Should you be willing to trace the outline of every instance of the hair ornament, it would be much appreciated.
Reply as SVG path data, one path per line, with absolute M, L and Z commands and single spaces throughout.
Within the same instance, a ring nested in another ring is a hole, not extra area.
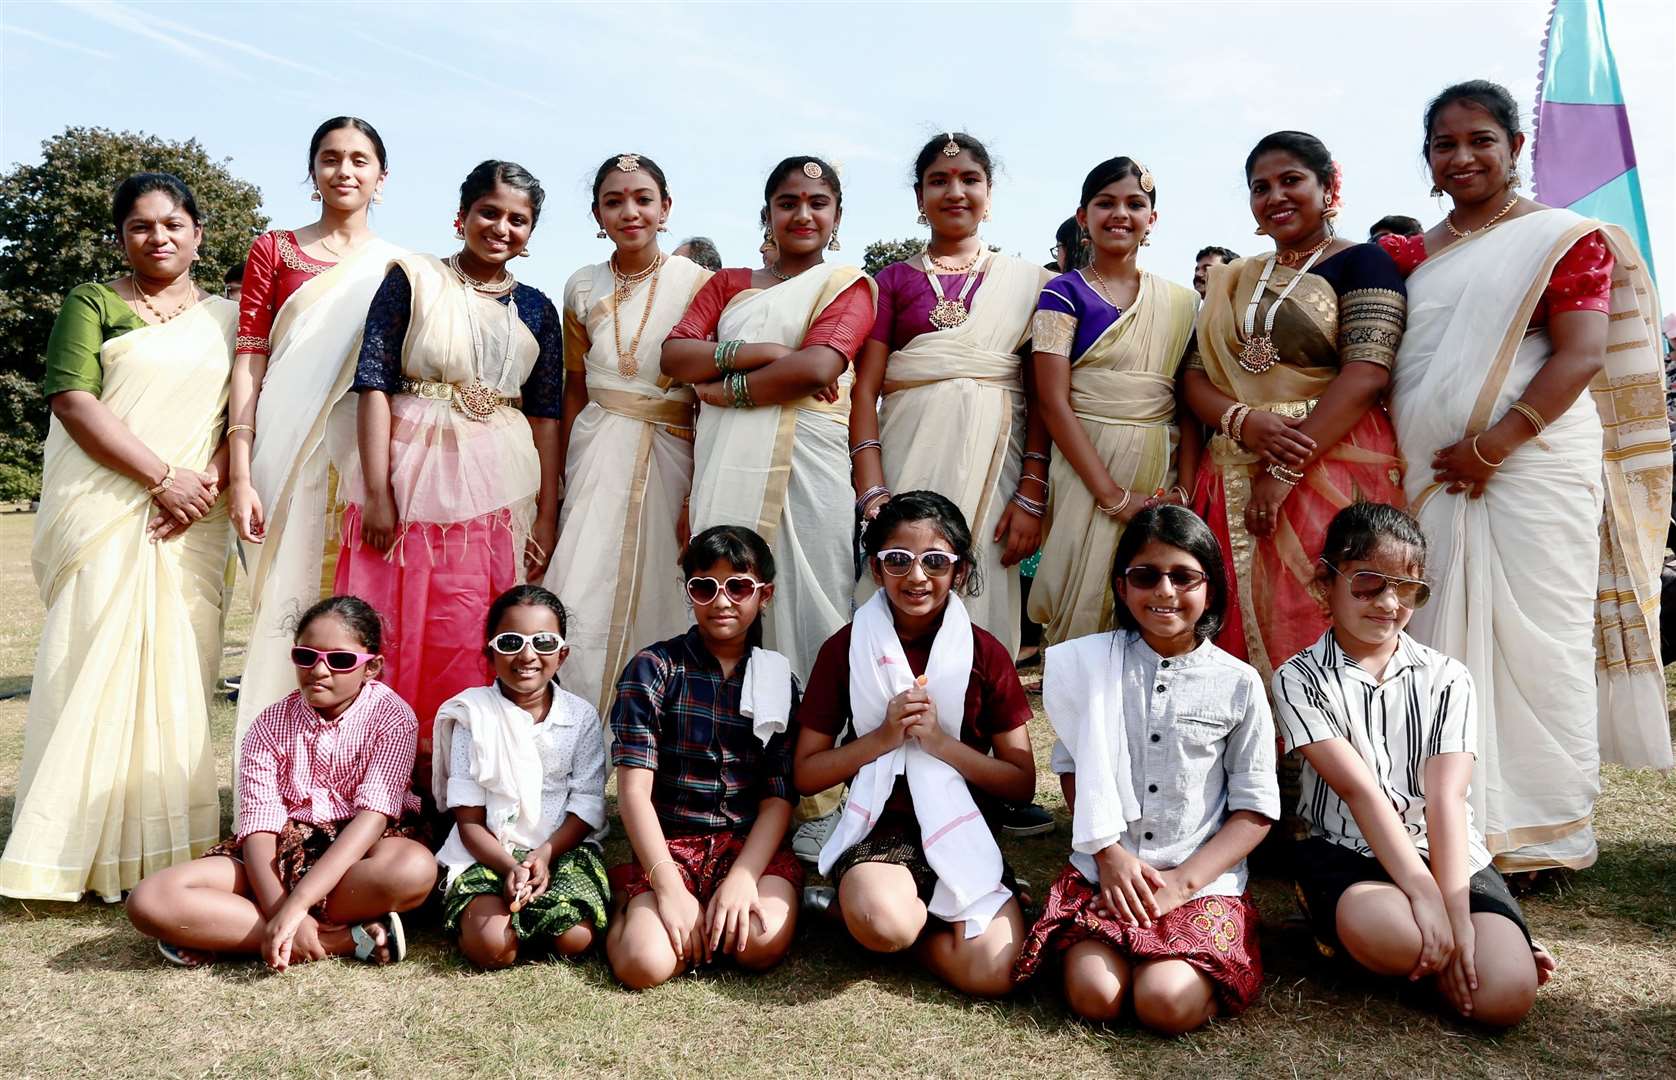
M 949 130 L 947 141 L 941 148 L 941 152 L 944 156 L 952 158 L 956 156 L 960 153 L 962 148 L 956 140 L 953 132 Z
M 625 173 L 638 171 L 640 167 L 640 158 L 638 154 L 628 153 L 618 156 L 615 166 L 617 170 Z
M 807 161 L 802 167 L 803 174 L 810 179 L 821 179 L 824 175 L 824 171 L 820 163 L 815 161 Z
M 1155 184 L 1153 175 L 1148 168 L 1139 162 L 1130 159 L 1140 172 L 1138 182 L 1142 191 L 1150 195 L 1154 192 Z

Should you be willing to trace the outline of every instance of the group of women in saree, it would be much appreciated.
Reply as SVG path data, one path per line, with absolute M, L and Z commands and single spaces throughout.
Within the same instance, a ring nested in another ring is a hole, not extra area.
M 36 667 L 13 830 L 0 863 L 0 894 L 114 900 L 148 871 L 196 856 L 217 840 L 216 778 L 207 725 L 236 532 L 250 578 L 255 618 L 239 702 L 239 729 L 287 692 L 285 622 L 332 591 L 367 598 L 388 620 L 385 679 L 418 713 L 422 787 L 436 705 L 481 680 L 481 620 L 491 600 L 519 580 L 543 580 L 571 612 L 566 687 L 608 713 L 617 673 L 637 649 L 689 625 L 675 564 L 688 536 L 715 524 L 744 524 L 768 539 L 780 572 L 765 637 L 806 681 L 818 649 L 872 589 L 857 582 L 854 530 L 902 489 L 941 491 L 975 527 L 973 621 L 1017 653 L 1022 606 L 1018 562 L 1042 552 L 1027 610 L 1049 644 L 1113 628 L 1109 567 L 1127 521 L 1147 504 L 1191 505 L 1216 531 L 1237 597 L 1217 643 L 1269 676 L 1328 626 L 1312 587 L 1327 521 L 1358 499 L 1408 506 L 1433 545 L 1433 597 L 1409 631 L 1468 665 L 1481 692 L 1474 811 L 1504 868 L 1586 867 L 1596 857 L 1591 821 L 1601 759 L 1668 769 L 1672 757 L 1654 624 L 1672 472 L 1653 290 L 1641 257 L 1621 230 L 1518 196 L 1518 111 L 1502 87 L 1475 81 L 1445 89 L 1425 111 L 1423 153 L 1451 211 L 1423 236 L 1381 247 L 1335 236 L 1343 173 L 1317 138 L 1290 130 L 1263 138 L 1244 163 L 1252 216 L 1275 250 L 1212 269 L 1205 296 L 1141 269 L 1138 257 L 1158 219 L 1158 179 L 1129 156 L 1095 165 L 1080 191 L 1081 258 L 1058 276 L 983 243 L 995 170 L 984 144 L 960 131 L 934 136 L 913 163 L 912 192 L 929 237 L 924 254 L 871 276 L 824 258 L 840 249 L 841 179 L 821 158 L 785 158 L 763 188 L 764 266 L 710 272 L 659 247 L 673 203 L 669 180 L 649 156 L 614 154 L 596 169 L 592 211 L 612 256 L 571 276 L 558 306 L 510 273 L 542 211 L 541 185 L 516 164 L 485 161 L 462 185 L 455 256 L 411 255 L 372 234 L 367 214 L 388 174 L 383 142 L 366 122 L 342 116 L 320 125 L 308 153 L 321 219 L 256 239 L 238 313 L 190 281 L 199 230 L 192 196 L 172 177 L 136 176 L 118 191 L 113 218 L 133 273 L 71 292 L 49 346 L 46 389 L 54 411 L 33 560 L 48 613 Z

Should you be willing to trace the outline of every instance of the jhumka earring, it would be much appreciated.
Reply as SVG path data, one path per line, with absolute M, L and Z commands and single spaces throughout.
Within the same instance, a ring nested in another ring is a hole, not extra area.
M 666 224 L 660 221 L 660 222 L 657 228 L 657 232 L 662 233 L 668 233 L 669 230 Z
M 835 228 L 827 245 L 827 251 L 837 252 L 841 250 L 841 245 L 838 236 L 838 230 Z
M 530 257 L 531 254 L 527 247 L 518 253 L 518 257 Z
M 1516 166 L 1510 171 L 1510 178 L 1508 182 L 1508 188 L 1511 190 L 1516 190 L 1520 188 L 1522 183 L 1522 179 L 1518 171 Z
M 310 197 L 310 201 L 317 202 L 323 201 L 323 197 L 318 189 L 312 191 Z
M 1434 199 L 1442 197 L 1444 193 L 1440 186 L 1434 183 L 1430 190 L 1430 196 L 1434 198 Z
M 917 224 L 921 226 L 927 226 L 930 224 L 928 218 L 923 209 L 921 209 L 917 218 Z
M 1254 230 L 1254 235 L 1262 236 L 1266 234 L 1266 227 L 1260 223 Z
M 1139 246 L 1150 246 L 1150 234 L 1151 230 L 1149 229 L 1143 236 L 1143 238 Z
M 608 238 L 608 234 L 602 226 L 596 233 L 596 239 L 604 239 Z
M 991 215 L 990 211 L 987 207 L 982 219 L 985 223 L 991 220 Z

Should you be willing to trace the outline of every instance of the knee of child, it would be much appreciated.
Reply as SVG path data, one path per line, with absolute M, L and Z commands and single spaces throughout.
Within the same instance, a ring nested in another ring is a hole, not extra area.
M 560 934 L 555 936 L 553 942 L 555 951 L 561 956 L 571 959 L 586 952 L 594 944 L 595 934 L 593 924 L 589 921 L 585 920 L 575 924 Z
M 638 943 L 625 935 L 616 941 L 616 948 L 608 950 L 608 961 L 614 975 L 625 988 L 636 991 L 651 989 L 667 981 L 680 971 L 681 965 L 665 942 L 661 950 L 648 943 Z
M 1538 990 L 1534 963 L 1528 973 L 1512 969 L 1511 964 L 1479 971 L 1479 988 L 1472 993 L 1473 1010 L 1470 1018 L 1478 1024 L 1505 1029 L 1521 1023 L 1534 1006 Z
M 1356 962 L 1373 973 L 1386 976 L 1405 975 L 1412 971 L 1419 959 L 1422 942 L 1418 929 L 1411 920 L 1375 919 L 1362 912 L 1341 903 L 1337 913 L 1336 926 L 1340 942 Z
M 438 867 L 433 856 L 421 845 L 414 843 L 409 847 L 404 846 L 386 878 L 391 895 L 392 907 L 398 911 L 407 911 L 421 906 L 435 887 L 438 876 Z
M 782 962 L 789 951 L 792 935 L 786 934 L 776 938 L 766 937 L 754 939 L 748 942 L 744 950 L 735 954 L 736 963 L 742 968 L 755 972 L 767 971 Z
M 172 907 L 163 895 L 167 890 L 158 877 L 143 879 L 130 893 L 126 903 L 126 913 L 132 925 L 143 934 L 153 937 L 160 937 L 163 929 L 167 911 Z
M 921 904 L 897 905 L 881 902 L 877 897 L 863 896 L 841 906 L 846 925 L 856 942 L 872 952 L 893 953 L 908 949 L 917 941 L 927 918 Z
M 1067 1005 L 1078 1017 L 1092 1022 L 1101 1023 L 1113 1021 L 1120 1015 L 1123 1001 L 1124 985 L 1115 975 L 1105 970 L 1091 971 L 1085 966 L 1074 967 L 1066 966 L 1064 976 L 1064 991 Z
M 509 933 L 505 937 L 510 940 L 494 940 L 490 934 L 474 929 L 462 929 L 460 940 L 461 952 L 472 965 L 481 970 L 498 970 L 511 967 L 517 960 L 517 943 L 515 937 Z
M 1011 992 L 1015 985 L 1012 973 L 1011 959 L 989 956 L 985 956 L 973 961 L 960 972 L 957 980 L 959 989 L 973 996 L 989 998 L 999 998 Z
M 1201 990 L 1189 985 L 1164 987 L 1137 987 L 1134 996 L 1134 1006 L 1137 1020 L 1150 1029 L 1166 1035 L 1180 1035 L 1197 1029 L 1208 1021 L 1210 1013 Z

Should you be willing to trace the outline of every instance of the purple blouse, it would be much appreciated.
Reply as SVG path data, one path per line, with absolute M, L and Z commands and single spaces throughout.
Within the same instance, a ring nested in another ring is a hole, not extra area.
M 1103 298 L 1078 271 L 1071 271 L 1054 278 L 1042 290 L 1036 310 L 1069 316 L 1076 321 L 1076 327 L 1070 358 L 1074 364 L 1094 341 L 1119 319 L 1122 312 Z
M 914 338 L 937 329 L 928 321 L 937 299 L 918 256 L 911 260 L 891 264 L 874 276 L 878 287 L 877 313 L 870 337 L 892 350 L 903 348 Z M 965 287 L 967 274 L 938 274 L 946 298 L 957 298 Z M 981 290 L 985 275 L 980 272 L 965 301 L 968 308 L 975 307 L 975 298 Z

